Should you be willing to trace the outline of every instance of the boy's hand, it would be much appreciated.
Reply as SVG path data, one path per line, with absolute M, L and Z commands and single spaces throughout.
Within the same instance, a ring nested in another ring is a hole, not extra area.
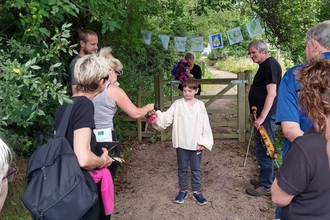
M 205 150 L 206 149 L 205 146 L 201 145 L 199 145 L 198 148 L 198 150 Z

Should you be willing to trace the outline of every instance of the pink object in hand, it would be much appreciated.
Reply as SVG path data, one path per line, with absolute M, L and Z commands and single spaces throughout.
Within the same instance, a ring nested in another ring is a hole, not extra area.
M 155 110 L 152 110 L 148 112 L 146 116 L 146 119 L 148 124 L 153 124 L 151 123 L 155 122 L 157 115 Z

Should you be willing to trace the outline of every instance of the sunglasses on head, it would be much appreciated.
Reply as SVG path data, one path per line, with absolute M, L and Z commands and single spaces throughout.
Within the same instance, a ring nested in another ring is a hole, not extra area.
M 14 179 L 19 170 L 18 168 L 14 166 L 10 166 L 8 170 L 7 175 L 5 177 L 4 176 L 2 180 L 5 180 L 3 179 L 7 178 L 8 182 L 12 182 Z

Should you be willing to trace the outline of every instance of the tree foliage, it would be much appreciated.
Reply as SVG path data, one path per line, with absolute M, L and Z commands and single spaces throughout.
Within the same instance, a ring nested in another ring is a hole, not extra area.
M 249 0 L 250 6 L 253 12 L 262 19 L 265 25 L 266 35 L 270 42 L 284 50 L 291 52 L 292 59 L 297 62 L 303 62 L 304 58 L 303 51 L 304 51 L 305 41 L 304 41 L 307 30 L 317 23 L 321 21 L 320 13 L 322 0 L 304 1 L 296 0 L 290 1 L 266 0 Z
M 323 1 L 319 0 L 306 1 L 296 0 L 287 1 L 273 0 L 254 0 L 232 1 L 202 0 L 198 0 L 199 6 L 194 7 L 194 12 L 198 15 L 207 14 L 209 17 L 222 11 L 227 11 L 231 12 L 227 16 L 219 17 L 219 19 L 226 22 L 231 19 L 230 23 L 239 17 L 241 18 L 245 17 L 251 20 L 254 18 L 260 18 L 265 32 L 261 37 L 267 38 L 267 41 L 284 51 L 286 51 L 290 59 L 297 63 L 304 62 L 305 58 L 303 51 L 306 43 L 304 42 L 306 31 L 316 24 L 325 20 L 328 20 L 330 16 L 330 0 Z M 227 23 L 219 25 L 219 28 L 226 26 Z M 237 11 L 241 14 L 239 16 L 235 15 Z
M 0 71 L 1 75 L 0 86 L 1 131 L 4 138 L 12 147 L 25 151 L 30 151 L 34 146 L 34 139 L 38 133 L 45 131 L 52 133 L 53 119 L 56 107 L 69 99 L 70 93 L 67 70 L 68 62 L 77 52 L 76 30 L 81 27 L 94 30 L 99 36 L 99 42 L 101 46 L 112 46 L 114 53 L 123 63 L 125 73 L 121 80 L 121 85 L 128 93 L 136 91 L 137 85 L 141 84 L 145 88 L 150 90 L 152 86 L 153 73 L 160 72 L 168 72 L 169 64 L 174 58 L 175 53 L 158 49 L 162 46 L 155 44 L 145 46 L 140 32 L 142 28 L 149 29 L 148 18 L 160 14 L 163 9 L 171 8 L 175 2 L 149 1 L 132 0 L 128 1 L 86 0 L 8 0 L 0 5 Z
M 236 3 L 236 0 L 226 0 L 222 1 L 206 0 L 197 0 L 194 4 L 193 8 L 189 11 L 194 13 L 199 16 L 203 14 L 208 15 L 208 9 L 211 9 L 217 11 L 231 10 Z
M 54 109 L 58 104 L 68 100 L 67 93 L 62 81 L 63 63 L 59 62 L 61 54 L 60 51 L 62 47 L 73 52 L 66 39 L 70 36 L 68 29 L 70 25 L 64 24 L 61 29 L 55 28 L 55 33 L 48 43 L 44 41 L 38 46 L 20 42 L 14 39 L 0 38 L 0 44 L 2 49 L 0 51 L 0 90 L 1 128 L 5 129 L 3 134 L 13 147 L 17 147 L 21 149 L 28 149 L 32 142 L 30 137 L 35 135 L 36 129 L 42 128 L 46 130 L 50 130 Z

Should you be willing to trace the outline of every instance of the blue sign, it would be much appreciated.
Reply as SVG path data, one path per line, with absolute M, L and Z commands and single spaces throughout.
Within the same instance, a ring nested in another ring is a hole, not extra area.
M 209 35 L 209 38 L 211 49 L 215 49 L 222 48 L 223 46 L 222 34 L 220 33 L 216 33 L 218 34 Z

